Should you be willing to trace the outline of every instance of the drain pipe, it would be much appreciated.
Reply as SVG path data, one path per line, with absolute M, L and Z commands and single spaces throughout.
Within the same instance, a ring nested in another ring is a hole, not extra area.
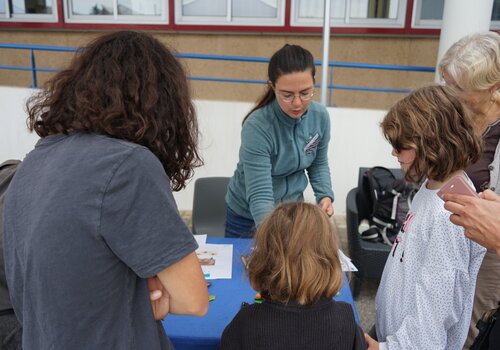
M 327 96 L 328 88 L 328 78 L 327 80 L 328 72 L 329 49 L 330 33 L 330 0 L 325 0 L 324 5 L 323 35 L 323 58 L 322 63 L 321 86 L 321 91 L 320 100 L 321 104 L 326 105 Z

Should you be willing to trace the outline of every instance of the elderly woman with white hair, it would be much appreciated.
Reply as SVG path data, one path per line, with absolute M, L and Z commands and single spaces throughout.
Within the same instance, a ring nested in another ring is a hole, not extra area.
M 482 32 L 464 37 L 454 44 L 445 54 L 438 66 L 439 71 L 446 84 L 454 88 L 461 99 L 468 105 L 475 115 L 475 124 L 484 141 L 484 151 L 481 159 L 466 170 L 479 193 L 488 189 L 500 194 L 500 70 L 500 35 L 494 32 Z M 486 254 L 479 272 L 477 279 L 472 318 L 465 348 L 469 348 L 478 332 L 476 324 L 483 312 L 495 308 L 500 299 L 500 258 L 491 248 Z

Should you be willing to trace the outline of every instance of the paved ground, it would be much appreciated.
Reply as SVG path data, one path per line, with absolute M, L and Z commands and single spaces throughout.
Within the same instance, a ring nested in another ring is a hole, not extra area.
M 375 323 L 375 310 L 374 303 L 379 281 L 372 279 L 364 279 L 362 285 L 359 299 L 355 303 L 358 315 L 360 319 L 361 325 L 364 331 L 368 332 Z M 333 220 L 336 225 L 342 251 L 348 255 L 348 252 L 345 216 L 334 216 Z M 350 278 L 357 278 L 353 274 Z
M 375 316 L 374 301 L 376 292 L 378 285 L 378 280 L 372 280 L 368 279 L 363 281 L 363 283 L 360 295 L 359 300 L 355 301 L 355 305 L 360 319 L 362 328 L 367 332 L 368 332 L 375 322 Z M 332 220 L 333 220 L 337 228 L 342 251 L 347 254 L 348 253 L 345 216 L 334 216 Z M 181 211 L 181 215 L 190 228 L 191 226 L 191 211 Z M 349 278 L 355 278 L 353 275 Z

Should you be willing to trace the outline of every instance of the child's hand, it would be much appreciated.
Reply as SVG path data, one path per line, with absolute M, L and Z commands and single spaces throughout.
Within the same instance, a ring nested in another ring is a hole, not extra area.
M 379 348 L 379 343 L 372 338 L 366 333 L 365 334 L 365 340 L 368 346 L 367 350 L 378 350 Z

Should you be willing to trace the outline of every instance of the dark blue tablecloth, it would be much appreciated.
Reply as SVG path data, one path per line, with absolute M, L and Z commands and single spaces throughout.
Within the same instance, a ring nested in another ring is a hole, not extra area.
M 165 329 L 176 350 L 195 350 L 216 349 L 219 344 L 221 335 L 225 327 L 233 318 L 239 310 L 243 301 L 252 303 L 256 293 L 251 287 L 245 274 L 240 257 L 249 253 L 252 243 L 252 239 L 208 238 L 206 243 L 225 244 L 233 244 L 233 256 L 232 279 L 223 279 L 211 280 L 212 284 L 209 288 L 209 294 L 217 296 L 215 300 L 211 302 L 208 313 L 203 317 L 168 315 L 163 323 Z M 350 288 L 345 273 L 344 282 L 339 295 L 334 299 L 346 302 L 352 305 L 357 322 L 359 323 Z

